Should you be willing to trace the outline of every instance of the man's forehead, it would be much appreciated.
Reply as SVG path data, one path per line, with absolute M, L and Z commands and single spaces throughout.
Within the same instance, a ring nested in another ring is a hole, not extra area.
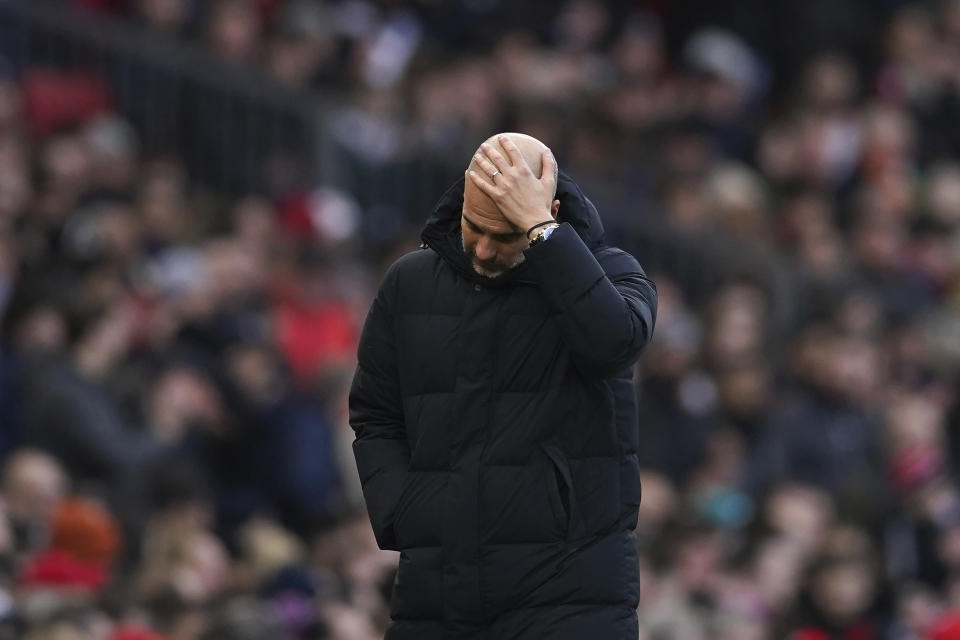
M 485 231 L 498 234 L 519 232 L 520 230 L 513 226 L 503 215 L 492 199 L 487 196 L 471 185 L 466 186 L 464 196 L 463 213 L 468 220 Z
M 498 214 L 494 215 L 489 212 L 478 209 L 472 209 L 465 206 L 462 214 L 473 224 L 486 232 L 497 234 L 506 234 L 520 231 L 502 216 Z

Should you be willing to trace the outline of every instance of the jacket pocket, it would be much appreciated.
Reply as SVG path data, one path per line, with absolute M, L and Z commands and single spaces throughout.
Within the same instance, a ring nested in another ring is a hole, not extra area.
M 399 495 L 393 509 L 393 516 L 392 521 L 395 535 L 402 525 L 403 518 L 409 498 L 412 473 L 408 472 L 403 478 Z
M 576 495 L 568 462 L 559 449 L 554 445 L 542 443 L 541 447 L 549 462 L 552 473 L 547 477 L 551 507 L 555 512 L 562 523 L 565 539 L 570 539 L 582 533 L 579 526 L 579 512 L 576 501 Z
M 396 504 L 394 512 L 394 532 L 399 549 L 404 550 L 413 547 L 440 545 L 440 531 L 442 530 L 443 498 L 446 482 L 446 474 L 434 472 L 410 471 L 405 478 L 401 494 Z

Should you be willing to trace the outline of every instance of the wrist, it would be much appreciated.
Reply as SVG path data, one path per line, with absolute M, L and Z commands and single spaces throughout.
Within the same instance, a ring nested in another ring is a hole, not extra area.
M 528 248 L 533 247 L 546 241 L 555 230 L 561 225 L 554 221 L 553 222 L 540 226 L 532 232 L 532 237 L 529 241 Z
M 525 234 L 529 241 L 540 229 L 549 228 L 550 225 L 554 225 L 559 226 L 559 224 L 554 218 L 552 218 L 531 223 L 530 225 L 526 227 Z

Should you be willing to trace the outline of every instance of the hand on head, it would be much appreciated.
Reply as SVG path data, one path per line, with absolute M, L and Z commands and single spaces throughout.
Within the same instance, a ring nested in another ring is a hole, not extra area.
M 533 226 L 556 217 L 559 201 L 554 200 L 557 183 L 557 163 L 551 151 L 540 141 L 527 135 L 515 133 L 504 133 L 493 137 L 484 142 L 475 154 L 467 171 L 467 179 L 493 201 L 507 222 L 517 229 L 524 232 Z

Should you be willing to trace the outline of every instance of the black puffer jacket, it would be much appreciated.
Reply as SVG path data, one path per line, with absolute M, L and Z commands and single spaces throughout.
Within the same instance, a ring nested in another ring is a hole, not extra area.
M 638 582 L 634 529 L 640 497 L 638 474 L 638 421 L 631 367 L 652 335 L 656 310 L 656 290 L 632 256 L 602 244 L 603 230 L 596 210 L 572 180 L 561 174 L 558 190 L 560 226 L 547 241 L 526 251 L 526 262 L 493 280 L 475 275 L 460 243 L 463 181 L 450 188 L 439 202 L 422 235 L 426 247 L 402 257 L 389 269 L 365 323 L 350 400 L 350 420 L 357 436 L 354 447 L 372 526 L 381 547 L 401 551 L 387 640 L 523 640 L 636 639 Z

